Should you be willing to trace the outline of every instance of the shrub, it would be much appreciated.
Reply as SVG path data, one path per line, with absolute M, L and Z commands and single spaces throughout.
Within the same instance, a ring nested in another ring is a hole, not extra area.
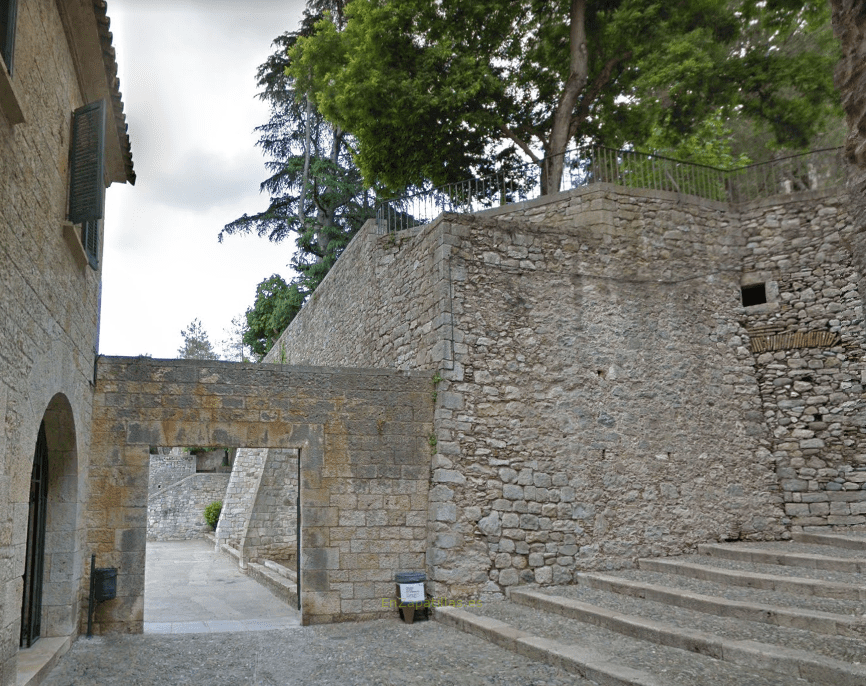
M 204 517 L 206 521 L 211 527 L 215 529 L 221 512 L 222 505 L 222 501 L 214 501 L 207 506 L 204 511 Z

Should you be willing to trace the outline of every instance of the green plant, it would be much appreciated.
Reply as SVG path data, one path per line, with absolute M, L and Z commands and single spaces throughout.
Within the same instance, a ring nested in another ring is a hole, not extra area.
M 432 384 L 434 389 L 432 393 L 432 398 L 434 405 L 436 402 L 438 397 L 438 393 L 437 389 L 438 385 L 443 379 L 438 370 L 431 379 Z
M 286 362 L 286 355 L 285 342 L 281 340 L 280 347 L 280 360 L 281 364 L 285 364 Z
M 438 442 L 436 435 L 431 433 L 428 438 L 428 443 L 431 449 L 431 452 L 435 453 Z
M 222 501 L 215 501 L 206 506 L 204 512 L 204 516 L 206 521 L 211 528 L 215 529 L 221 513 L 222 505 Z

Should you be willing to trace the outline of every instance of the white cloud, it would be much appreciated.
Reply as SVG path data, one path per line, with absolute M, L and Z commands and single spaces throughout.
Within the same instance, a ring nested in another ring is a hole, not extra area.
M 275 245 L 256 237 L 229 237 L 220 245 L 216 236 L 229 220 L 264 209 L 268 199 L 258 194 L 259 184 L 267 175 L 253 128 L 268 121 L 268 107 L 256 99 L 255 71 L 272 51 L 271 40 L 298 25 L 305 3 L 281 0 L 110 0 L 108 7 L 138 182 L 135 187 L 112 185 L 107 198 L 100 351 L 104 354 L 175 356 L 181 343 L 180 330 L 198 316 L 216 344 L 233 317 L 253 304 L 256 284 L 276 272 L 289 279 L 292 244 Z

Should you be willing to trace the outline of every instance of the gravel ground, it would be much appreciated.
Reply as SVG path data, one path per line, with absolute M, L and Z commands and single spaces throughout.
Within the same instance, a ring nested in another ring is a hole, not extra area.
M 546 637 L 567 644 L 575 644 L 584 649 L 607 657 L 610 661 L 650 673 L 667 686 L 805 686 L 806 682 L 790 676 L 769 672 L 759 673 L 702 655 L 639 640 L 550 613 L 535 610 L 503 601 L 487 603 L 480 609 L 474 608 L 470 611 L 504 621 L 514 627 L 538 636 Z
M 43 683 L 47 686 L 147 686 L 193 684 L 200 686 L 280 685 L 394 686 L 412 684 L 487 686 L 588 686 L 592 683 L 553 667 L 524 658 L 477 638 L 431 621 L 407 625 L 396 619 L 271 631 L 240 633 L 169 635 L 115 635 L 90 639 L 80 638 Z
M 862 574 L 826 571 L 812 568 L 783 565 L 759 564 L 750 562 L 730 560 L 695 554 L 673 557 L 669 559 L 687 563 L 732 570 L 741 570 L 781 576 L 796 577 L 859 585 L 862 586 L 866 580 Z
M 627 614 L 638 616 L 676 626 L 685 630 L 694 630 L 712 633 L 733 640 L 749 640 L 817 653 L 848 662 L 866 662 L 866 642 L 853 638 L 834 636 L 727 617 L 723 618 L 713 615 L 619 594 L 596 590 L 582 586 L 566 586 L 562 587 L 538 589 L 545 593 L 562 596 Z M 664 582 L 645 577 L 629 574 L 629 578 L 658 583 Z M 766 602 L 774 601 L 777 594 L 768 594 Z

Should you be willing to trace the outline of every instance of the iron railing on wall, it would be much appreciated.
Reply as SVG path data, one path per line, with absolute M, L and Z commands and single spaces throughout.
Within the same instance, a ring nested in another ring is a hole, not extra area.
M 568 190 L 601 182 L 627 187 L 676 192 L 717 201 L 740 203 L 781 194 L 830 188 L 845 182 L 845 169 L 840 148 L 822 149 L 729 170 L 675 160 L 663 156 L 599 147 L 568 150 L 564 155 L 563 173 L 560 190 Z M 377 210 L 377 231 L 382 234 L 427 224 L 442 212 L 470 213 L 540 197 L 545 174 L 537 164 L 530 163 L 503 173 L 463 181 L 408 195 L 382 203 Z

